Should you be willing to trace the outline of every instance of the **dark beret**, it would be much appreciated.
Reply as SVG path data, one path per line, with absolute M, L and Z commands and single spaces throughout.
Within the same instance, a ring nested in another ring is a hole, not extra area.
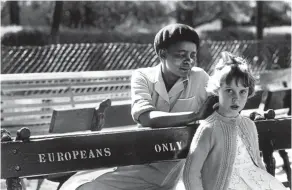
M 194 42 L 198 48 L 199 46 L 199 37 L 195 29 L 189 26 L 184 24 L 180 24 L 176 23 L 177 24 L 171 24 L 164 27 L 156 34 L 154 41 L 154 47 L 155 51 L 157 54 L 158 56 L 158 51 L 161 49 L 166 48 L 170 45 L 180 41 L 187 41 Z

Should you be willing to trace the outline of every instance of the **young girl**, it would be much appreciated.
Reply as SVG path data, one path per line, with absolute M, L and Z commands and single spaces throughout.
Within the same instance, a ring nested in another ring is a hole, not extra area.
M 261 160 L 258 142 L 258 135 L 256 127 L 253 121 L 248 118 L 242 116 L 238 113 L 244 108 L 248 98 L 254 94 L 255 84 L 255 80 L 249 71 L 245 60 L 228 52 L 221 52 L 222 57 L 216 66 L 215 70 L 208 83 L 207 90 L 220 98 L 215 112 L 201 123 L 194 136 L 186 162 L 183 175 L 184 184 L 187 190 L 285 190 L 285 187 L 275 178 L 267 172 Z

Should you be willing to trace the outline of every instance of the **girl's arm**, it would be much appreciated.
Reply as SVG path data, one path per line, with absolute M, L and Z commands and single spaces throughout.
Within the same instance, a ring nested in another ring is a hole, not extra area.
M 183 175 L 183 179 L 186 190 L 203 190 L 203 187 L 201 175 L 201 171 L 204 163 L 207 158 L 209 152 L 211 148 L 211 141 L 213 129 L 211 128 L 209 124 L 201 124 L 197 130 L 192 141 L 190 148 L 189 153 L 187 157 L 185 166 L 184 167 Z
M 255 124 L 252 120 L 251 123 L 252 121 L 252 125 L 255 141 L 256 141 L 255 146 L 256 146 L 255 148 L 256 154 L 256 158 L 258 162 L 260 168 L 263 168 L 261 169 L 266 170 L 266 168 L 260 156 L 259 143 L 258 132 Z

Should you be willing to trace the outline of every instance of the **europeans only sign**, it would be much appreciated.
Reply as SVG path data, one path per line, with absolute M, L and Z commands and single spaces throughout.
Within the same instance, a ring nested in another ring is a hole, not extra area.
M 53 162 L 58 162 L 74 160 L 94 159 L 101 157 L 106 157 L 111 156 L 111 152 L 110 148 L 104 148 L 103 149 L 99 149 L 79 150 L 74 150 L 66 152 L 58 152 L 46 153 L 38 154 L 38 160 L 40 163 Z
M 2 148 L 1 165 L 2 178 L 13 177 L 32 176 L 42 174 L 47 174 L 83 170 L 104 167 L 108 167 L 143 164 L 166 160 L 181 159 L 186 157 L 195 128 L 188 127 L 172 129 L 145 129 L 125 132 L 105 133 L 96 132 L 84 134 L 69 134 L 52 136 L 32 137 L 26 142 L 18 141 L 1 143 Z

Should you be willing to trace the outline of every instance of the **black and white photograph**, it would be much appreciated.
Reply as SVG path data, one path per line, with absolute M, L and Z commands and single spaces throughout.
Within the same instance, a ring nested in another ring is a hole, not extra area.
M 291 165 L 292 161 L 291 138 L 291 37 L 292 4 L 290 0 L 274 1 L 187 1 L 183 0 L 69 1 L 1 0 L 1 128 L 1 156 L 0 189 L 7 190 L 291 190 Z

